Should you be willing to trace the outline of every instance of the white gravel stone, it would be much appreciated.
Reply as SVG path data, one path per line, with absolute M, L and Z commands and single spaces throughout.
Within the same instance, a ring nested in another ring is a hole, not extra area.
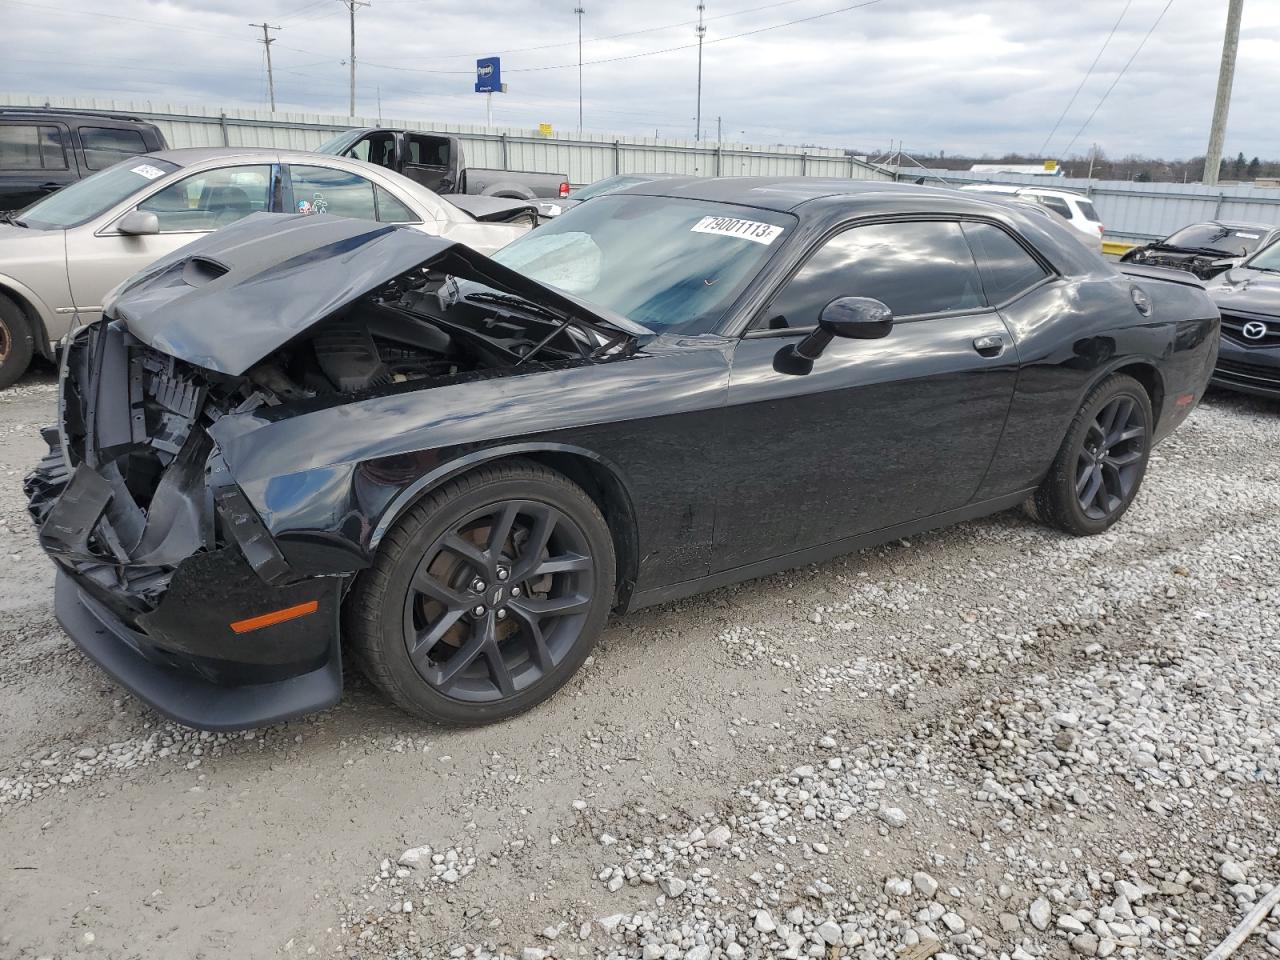
M 1229 860 L 1222 863 L 1219 869 L 1219 873 L 1222 878 L 1233 884 L 1245 883 L 1247 880 L 1247 875 L 1245 871 L 1239 864 L 1234 861 Z
M 1048 928 L 1052 920 L 1052 910 L 1048 901 L 1042 897 L 1033 901 L 1028 908 L 1028 917 L 1033 926 L 1038 930 L 1043 931 Z
M 922 871 L 918 871 L 912 874 L 912 883 L 916 891 L 923 897 L 927 899 L 932 899 L 936 893 L 938 888 L 938 882 L 928 873 Z

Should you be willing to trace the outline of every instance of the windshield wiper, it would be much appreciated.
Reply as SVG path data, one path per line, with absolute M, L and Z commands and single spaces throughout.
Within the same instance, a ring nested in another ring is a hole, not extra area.
M 0 221 L 1 221 L 25 228 L 29 228 L 29 225 L 16 217 L 17 211 L 5 211 L 0 213 Z
M 468 293 L 463 296 L 465 300 L 500 304 L 518 308 L 558 322 L 566 319 L 564 316 L 534 302 L 518 296 L 494 292 L 477 291 Z

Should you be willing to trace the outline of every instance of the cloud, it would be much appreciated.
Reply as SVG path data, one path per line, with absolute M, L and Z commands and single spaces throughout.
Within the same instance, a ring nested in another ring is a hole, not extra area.
M 804 143 L 875 150 L 901 139 L 908 151 L 1036 154 L 1119 14 L 1119 0 L 1080 0 L 1072 4 L 998 0 L 892 0 L 736 39 L 726 37 L 848 6 L 851 0 L 714 0 L 709 5 L 703 68 L 703 127 L 711 138 L 721 117 L 726 141 Z M 107 7 L 80 0 L 0 0 L 8 53 L 0 65 L 0 90 L 45 95 L 89 95 L 175 104 L 264 106 L 266 86 L 262 47 L 249 23 L 266 20 L 283 26 L 272 49 L 279 109 L 345 115 L 347 102 L 348 16 L 341 0 L 119 0 Z M 484 99 L 471 91 L 474 56 L 501 53 L 509 94 L 494 96 L 494 122 L 523 128 L 549 121 L 560 132 L 578 125 L 577 22 L 571 1 L 374 0 L 357 12 L 358 113 L 373 116 L 380 93 L 383 116 L 453 123 L 483 123 Z M 658 0 L 601 3 L 585 0 L 584 112 L 587 131 L 693 137 L 697 49 L 688 48 L 632 59 L 614 59 L 694 44 L 695 3 Z M 1187 156 L 1202 153 L 1209 132 L 1226 4 L 1175 2 L 1141 53 L 1071 150 L 1081 154 L 1095 141 L 1110 155 Z M 1274 91 L 1280 84 L 1280 4 L 1246 4 L 1227 142 L 1228 152 L 1280 158 L 1280 130 L 1274 123 Z M 1163 7 L 1165 0 L 1133 0 L 1116 34 L 1046 152 L 1051 157 L 1065 149 Z

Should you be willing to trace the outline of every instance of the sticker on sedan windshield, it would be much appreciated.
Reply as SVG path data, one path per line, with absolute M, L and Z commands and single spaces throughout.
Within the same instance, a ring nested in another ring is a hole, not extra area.
M 1247 239 L 1260 239 L 1261 235 L 1254 233 L 1236 232 L 1235 235 L 1237 237 Z
M 165 171 L 153 165 L 147 164 L 142 164 L 131 169 L 131 172 L 138 174 L 149 180 L 153 180 L 160 177 L 164 176 Z
M 783 231 L 783 227 L 756 221 L 727 217 L 707 216 L 698 221 L 690 230 L 693 232 L 736 237 L 769 246 Z

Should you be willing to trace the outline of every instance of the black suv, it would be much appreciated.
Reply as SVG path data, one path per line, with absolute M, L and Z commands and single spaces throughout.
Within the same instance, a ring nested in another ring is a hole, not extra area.
M 0 211 L 20 209 L 56 190 L 126 158 L 168 148 L 164 138 L 156 125 L 128 116 L 33 108 L 0 108 Z

